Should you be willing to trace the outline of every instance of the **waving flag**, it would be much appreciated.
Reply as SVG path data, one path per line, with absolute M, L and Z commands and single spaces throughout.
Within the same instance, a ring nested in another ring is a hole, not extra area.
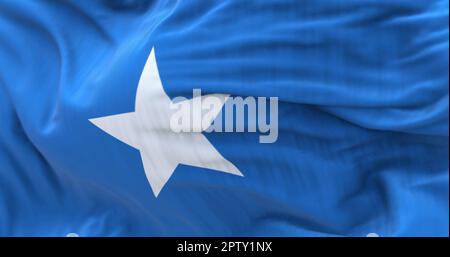
M 449 76 L 448 1 L 300 1 L 296 0 L 232 1 L 196 1 L 98 0 L 86 1 L 0 0 L 0 236 L 367 236 L 449 236 Z M 228 103 L 243 104 L 245 111 L 227 109 Z

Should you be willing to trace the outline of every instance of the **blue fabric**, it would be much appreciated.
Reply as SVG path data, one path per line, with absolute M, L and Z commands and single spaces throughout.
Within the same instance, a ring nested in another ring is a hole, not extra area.
M 360 1 L 201 1 L 151 1 L 137 0 L 55 1 L 1 0 L 0 5 L 0 236 L 64 236 L 68 233 L 90 236 L 363 236 L 371 232 L 384 236 L 448 236 L 449 232 L 449 102 L 449 45 L 447 1 Z M 192 88 L 201 88 L 203 93 L 226 93 L 238 96 L 279 96 L 279 138 L 274 144 L 259 144 L 257 133 L 211 133 L 206 135 L 213 145 L 246 176 L 242 177 L 180 165 L 156 199 L 146 179 L 138 151 L 106 134 L 89 122 L 90 118 L 133 111 L 137 84 L 144 64 L 153 46 L 155 50 L 163 84 L 169 96 L 192 95 Z

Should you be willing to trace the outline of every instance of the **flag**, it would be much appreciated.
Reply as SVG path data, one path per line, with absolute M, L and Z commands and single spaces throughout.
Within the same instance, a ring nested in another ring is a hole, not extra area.
M 130 0 L 52 1 L 2 0 L 0 4 L 0 236 L 368 236 L 449 236 L 449 230 L 449 76 L 448 1 L 321 1 L 272 0 L 256 1 L 164 1 Z M 277 120 L 273 142 L 261 142 L 261 137 L 273 131 L 247 131 L 257 115 L 246 110 L 244 132 L 206 131 L 206 127 L 215 124 L 229 113 L 225 108 L 228 102 L 238 98 L 256 100 L 258 109 L 264 105 L 273 112 L 257 116 L 258 121 L 267 116 L 266 125 Z M 198 132 L 173 132 L 167 123 L 172 117 L 172 105 L 194 102 L 215 95 L 218 108 Z M 202 97 L 197 98 L 192 94 L 201 90 Z M 185 97 L 185 101 L 177 102 L 176 97 Z

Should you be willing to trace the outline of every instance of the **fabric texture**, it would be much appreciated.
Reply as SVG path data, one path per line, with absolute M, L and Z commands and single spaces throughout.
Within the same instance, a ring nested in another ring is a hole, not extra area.
M 365 236 L 370 233 L 386 236 L 449 236 L 449 93 L 449 66 L 448 1 L 388 1 L 382 0 L 328 1 L 267 0 L 261 1 L 160 1 L 132 0 L 52 1 L 0 0 L 0 236 L 64 236 L 70 232 L 84 236 Z M 274 144 L 259 144 L 257 133 L 208 133 L 206 136 L 219 152 L 243 172 L 244 178 L 180 164 L 158 197 L 154 197 L 146 179 L 138 151 L 104 133 L 87 120 L 92 118 L 133 111 L 138 80 L 149 53 L 154 46 L 161 80 L 168 95 L 190 97 L 194 88 L 200 88 L 204 94 L 220 93 L 241 96 L 279 97 L 279 138 Z

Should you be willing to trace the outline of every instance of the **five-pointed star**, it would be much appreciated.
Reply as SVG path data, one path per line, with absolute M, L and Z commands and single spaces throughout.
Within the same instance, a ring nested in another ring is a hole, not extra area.
M 91 119 L 92 123 L 112 136 L 129 145 L 139 150 L 146 176 L 156 198 L 163 187 L 171 176 L 178 164 L 182 164 L 215 170 L 241 176 L 244 176 L 234 165 L 222 156 L 201 132 L 185 132 L 175 133 L 170 128 L 170 117 L 173 112 L 170 107 L 172 102 L 164 90 L 159 75 L 154 50 L 152 49 L 141 75 L 138 85 L 135 102 L 135 111 L 131 112 Z M 213 94 L 221 100 L 221 107 L 227 99 L 228 95 Z M 214 113 L 214 118 L 219 113 Z M 200 97 L 209 97 L 205 95 Z

